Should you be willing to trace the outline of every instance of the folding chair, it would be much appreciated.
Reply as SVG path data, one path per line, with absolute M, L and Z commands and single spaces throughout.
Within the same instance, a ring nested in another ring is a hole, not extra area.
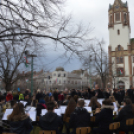
M 134 120 L 133 118 L 131 119 L 127 119 L 126 122 L 126 126 L 127 126 L 130 133 L 132 132 L 133 134 L 134 128 L 133 130 Z
M 95 116 L 91 116 L 93 117 L 90 117 L 90 121 L 93 122 L 95 122 Z
M 113 132 L 117 132 L 120 126 L 120 122 L 114 122 L 116 123 L 111 123 L 109 126 L 109 130 Z
M 76 128 L 76 134 L 89 134 L 91 132 L 91 128 L 89 127 L 82 127 L 80 128 Z
M 41 134 L 56 134 L 56 131 L 52 130 L 42 130 L 38 133 Z

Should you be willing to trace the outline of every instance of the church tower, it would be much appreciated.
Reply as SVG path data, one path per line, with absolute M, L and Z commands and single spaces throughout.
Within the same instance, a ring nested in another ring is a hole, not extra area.
M 109 22 L 108 26 L 109 32 L 109 55 L 110 69 L 111 82 L 113 86 L 114 87 L 119 88 L 117 87 L 124 88 L 130 88 L 128 87 L 134 83 L 132 81 L 133 77 L 132 75 L 133 71 L 133 66 L 132 59 L 133 61 L 132 46 L 132 40 L 130 40 L 130 31 L 131 33 L 130 24 L 130 20 L 128 7 L 128 3 L 126 1 L 125 3 L 120 0 L 115 0 L 113 5 L 110 4 L 109 7 L 108 13 Z

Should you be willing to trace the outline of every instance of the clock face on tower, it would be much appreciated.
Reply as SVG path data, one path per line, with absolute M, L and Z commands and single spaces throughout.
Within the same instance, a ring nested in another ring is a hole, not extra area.
M 116 4 L 115 9 L 119 9 L 119 5 L 117 5 Z

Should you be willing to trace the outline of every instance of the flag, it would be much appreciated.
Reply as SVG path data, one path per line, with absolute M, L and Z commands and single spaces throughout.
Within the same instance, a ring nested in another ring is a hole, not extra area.
M 56 84 L 58 81 L 58 77 L 56 80 Z
M 120 69 L 120 75 L 124 74 L 123 73 L 122 69 L 121 71 Z
M 26 79 L 26 83 L 27 82 L 30 80 Z
M 29 63 L 26 57 L 24 57 L 25 61 L 25 66 L 28 67 L 28 63 Z

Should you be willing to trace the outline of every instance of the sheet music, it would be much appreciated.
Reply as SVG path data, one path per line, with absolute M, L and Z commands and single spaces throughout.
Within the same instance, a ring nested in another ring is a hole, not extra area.
M 46 109 L 42 109 L 41 114 L 42 116 L 46 114 L 47 112 L 47 110 Z
M 55 109 L 54 111 L 57 115 L 61 116 L 62 112 L 61 114 L 61 109 Z M 46 114 L 47 112 L 47 110 L 46 109 L 42 109 L 42 113 L 41 111 L 42 116 Z
M 31 106 L 27 106 L 25 109 L 25 111 L 35 111 L 36 109 L 36 108 Z
M 87 109 L 88 112 L 92 112 L 92 108 L 90 107 L 85 107 L 83 108 Z
M 20 101 L 20 104 L 21 102 L 24 106 L 24 108 L 27 103 L 26 101 Z
M 85 107 L 89 107 L 88 106 L 90 102 L 90 100 L 84 100 L 85 104 Z
M 6 109 L 6 110 L 3 116 L 2 120 L 7 120 L 7 116 L 11 114 L 13 110 L 14 109 Z
M 31 118 L 32 121 L 36 121 L 36 111 L 29 111 L 28 113 L 30 118 Z
M 61 116 L 62 112 L 61 114 L 61 109 L 55 109 L 54 111 L 57 115 Z
M 60 106 L 61 112 L 61 114 L 64 114 L 66 110 L 67 106 Z

